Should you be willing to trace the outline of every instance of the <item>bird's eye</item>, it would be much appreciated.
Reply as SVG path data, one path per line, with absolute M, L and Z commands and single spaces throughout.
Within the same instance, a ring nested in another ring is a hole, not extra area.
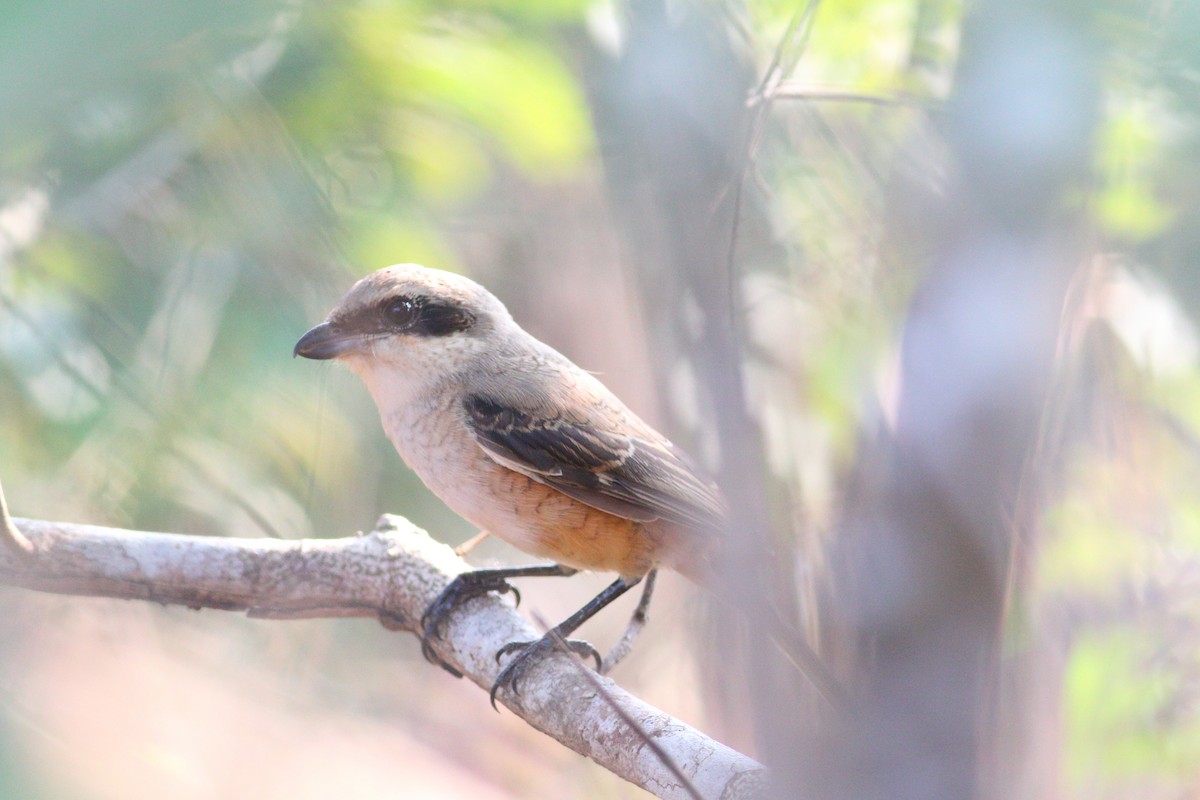
M 384 313 L 386 319 L 389 324 L 396 327 L 400 327 L 405 326 L 412 321 L 414 314 L 414 305 L 411 299 L 407 298 L 398 298 L 391 301 L 385 306 Z

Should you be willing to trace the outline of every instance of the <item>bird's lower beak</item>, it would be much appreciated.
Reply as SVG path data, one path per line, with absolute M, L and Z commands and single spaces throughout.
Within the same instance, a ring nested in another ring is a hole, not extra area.
M 337 331 L 330 323 L 324 322 L 312 328 L 301 337 L 294 347 L 293 355 L 318 360 L 324 360 L 336 358 L 359 347 L 363 338 L 357 334 Z

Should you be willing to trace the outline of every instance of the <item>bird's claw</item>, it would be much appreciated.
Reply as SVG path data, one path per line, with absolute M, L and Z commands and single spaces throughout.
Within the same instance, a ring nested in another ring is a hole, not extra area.
M 571 639 L 563 640 L 550 633 L 540 639 L 530 642 L 512 642 L 505 645 L 496 652 L 497 662 L 510 653 L 517 653 L 502 670 L 491 688 L 489 696 L 492 707 L 497 711 L 496 696 L 500 689 L 507 687 L 513 695 L 520 695 L 519 682 L 529 668 L 547 653 L 555 650 L 558 642 L 582 659 L 592 658 L 598 671 L 602 663 L 601 655 L 593 645 L 586 641 Z
M 457 678 L 463 678 L 463 673 L 455 667 L 439 656 L 426 639 L 421 640 L 422 653 L 426 660 L 431 663 L 441 667 L 452 675 Z
M 440 638 L 442 628 L 451 612 L 464 602 L 472 598 L 494 591 L 500 594 L 513 593 L 519 603 L 520 595 L 516 588 L 502 579 L 488 576 L 479 576 L 473 573 L 464 573 L 455 577 L 425 611 L 420 622 L 424 638 Z
M 441 638 L 442 629 L 449 615 L 462 603 L 472 598 L 494 591 L 501 594 L 512 592 L 519 603 L 520 595 L 517 589 L 501 578 L 471 573 L 464 573 L 455 577 L 429 606 L 421 617 L 420 623 L 422 635 L 422 653 L 428 662 L 441 666 L 456 677 L 462 677 L 462 673 L 439 656 L 430 644 L 430 640 Z

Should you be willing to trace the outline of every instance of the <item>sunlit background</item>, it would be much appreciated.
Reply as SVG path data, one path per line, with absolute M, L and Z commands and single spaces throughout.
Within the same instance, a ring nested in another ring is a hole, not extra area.
M 16 516 L 218 536 L 328 537 L 368 530 L 382 511 L 401 513 L 451 544 L 475 534 L 403 469 L 364 389 L 342 368 L 290 358 L 293 342 L 362 274 L 404 260 L 461 272 L 487 284 L 525 327 L 585 367 L 721 477 L 756 458 L 766 479 L 733 497 L 758 496 L 813 636 L 835 639 L 840 585 L 829 568 L 847 520 L 859 519 L 878 452 L 903 419 L 904 346 L 948 262 L 978 227 L 1052 245 L 1055 330 L 1019 486 L 1002 486 L 1008 540 L 994 685 L 980 712 L 993 728 L 977 766 L 984 797 L 1178 798 L 1200 791 L 1200 372 L 1195 313 L 1200 287 L 1200 3 L 961 3 L 954 0 L 781 2 L 519 1 L 402 2 L 5 0 L 0 16 L 0 476 Z M 482 691 L 423 662 L 415 639 L 364 621 L 280 622 L 0 589 L 0 798 L 642 797 L 646 795 L 489 706 Z M 770 756 L 752 704 L 714 678 L 733 669 L 713 655 L 713 629 L 682 577 L 665 576 L 645 636 L 614 677 L 649 702 L 762 759 Z M 570 613 L 611 577 L 523 583 L 526 605 L 554 619 Z M 1020 337 L 1026 306 L 978 321 L 981 336 Z M 620 633 L 628 603 L 582 631 L 603 647 Z M 491 541 L 471 555 L 477 565 L 527 560 Z M 959 293 L 956 313 L 971 316 L 986 282 Z M 729 420 L 745 405 L 754 423 L 743 437 Z M 739 392 L 714 394 L 734 362 Z

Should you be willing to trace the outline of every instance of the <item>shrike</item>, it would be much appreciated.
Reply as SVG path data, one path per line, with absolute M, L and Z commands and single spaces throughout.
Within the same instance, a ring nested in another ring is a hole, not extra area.
M 581 570 L 616 572 L 620 576 L 598 596 L 537 642 L 509 644 L 497 656 L 518 651 L 492 687 L 492 702 L 502 686 L 518 691 L 518 680 L 535 656 L 553 647 L 554 635 L 565 638 L 590 617 L 662 565 L 706 584 L 726 514 L 722 496 L 680 449 L 636 416 L 594 377 L 521 328 L 498 299 L 471 279 L 405 263 L 380 270 L 357 282 L 323 321 L 298 340 L 293 354 L 313 359 L 339 359 L 360 376 L 376 403 L 387 435 L 406 463 L 443 502 L 474 525 L 527 553 L 553 561 L 552 565 L 480 570 L 459 575 L 428 609 L 422 621 L 427 657 L 446 617 L 464 599 L 491 591 L 510 591 L 505 578 L 538 575 L 569 575 Z M 575 642 L 572 649 L 598 657 L 589 644 Z

